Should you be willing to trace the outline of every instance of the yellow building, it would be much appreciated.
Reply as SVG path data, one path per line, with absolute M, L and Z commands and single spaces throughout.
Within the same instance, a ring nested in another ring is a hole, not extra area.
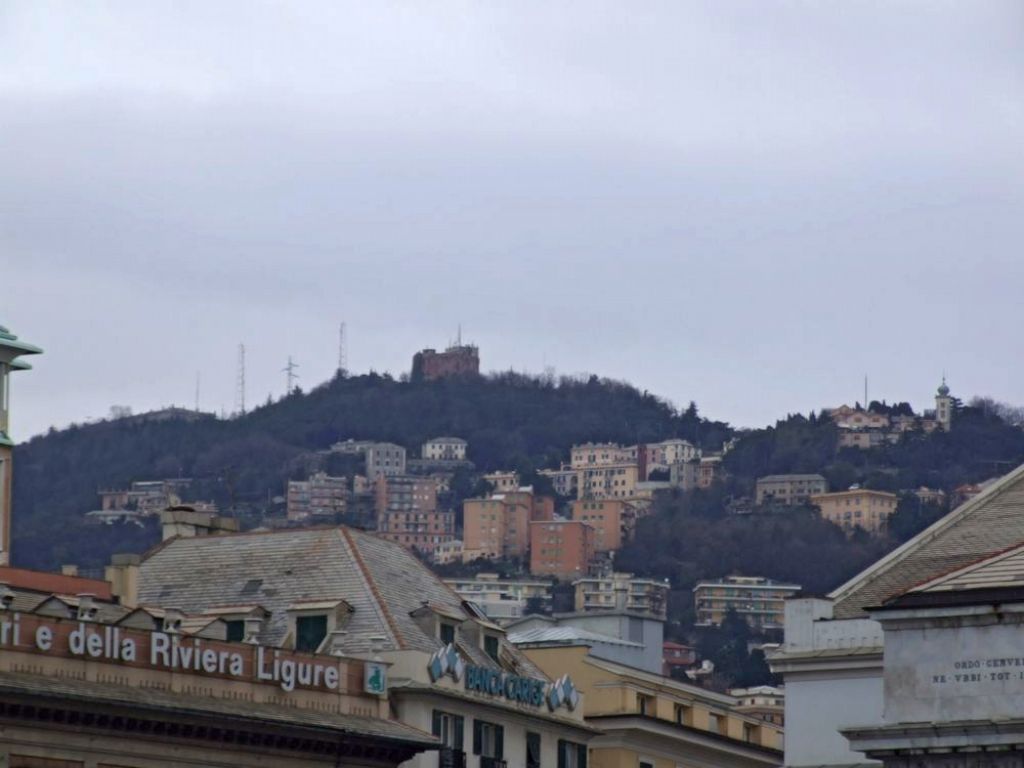
M 553 645 L 532 647 L 526 644 L 520 646 L 531 660 L 550 676 L 568 675 L 583 696 L 584 716 L 587 724 L 599 728 L 603 733 L 590 742 L 590 768 L 677 768 L 681 766 L 714 766 L 718 768 L 765 768 L 781 765 L 784 730 L 779 726 L 737 711 L 738 701 L 733 697 L 716 693 L 662 676 L 591 656 L 585 645 Z
M 888 517 L 895 511 L 898 499 L 895 494 L 879 491 L 855 488 L 847 491 L 815 495 L 809 500 L 820 509 L 822 517 L 840 526 L 850 532 L 858 527 L 873 533 L 879 532 L 885 528 Z
M 699 581 L 693 589 L 698 626 L 719 626 L 731 610 L 756 629 L 778 629 L 784 626 L 784 600 L 796 595 L 801 589 L 799 585 L 782 583 L 761 577 L 745 576 L 728 576 L 723 579 Z

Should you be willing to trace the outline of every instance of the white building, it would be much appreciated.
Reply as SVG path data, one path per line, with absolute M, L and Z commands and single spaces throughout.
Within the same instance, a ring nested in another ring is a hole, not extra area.
M 768 655 L 773 670 L 784 675 L 786 694 L 786 766 L 846 766 L 871 763 L 864 750 L 882 756 L 866 727 L 887 722 L 885 664 L 894 653 L 889 647 L 889 634 L 872 610 L 918 586 L 987 558 L 1024 539 L 1024 465 L 998 481 L 822 599 L 791 600 L 786 605 L 785 640 L 781 650 Z M 955 662 L 963 657 L 962 649 L 943 659 L 923 644 L 916 649 L 922 665 Z M 922 688 L 921 696 L 934 699 L 933 694 Z M 978 608 L 979 616 L 988 612 L 989 608 Z M 921 616 L 917 626 L 928 625 Z M 852 743 L 842 734 L 854 735 Z M 856 736 L 850 729 L 861 729 Z
M 551 582 L 540 580 L 522 580 L 502 579 L 495 573 L 478 573 L 475 577 L 459 579 L 446 579 L 445 581 L 459 596 L 476 604 L 489 619 L 499 622 L 521 618 L 526 612 L 532 600 L 542 609 L 550 609 L 551 599 Z
M 468 442 L 458 437 L 437 437 L 427 441 L 422 445 L 421 454 L 422 459 L 433 461 L 466 461 Z

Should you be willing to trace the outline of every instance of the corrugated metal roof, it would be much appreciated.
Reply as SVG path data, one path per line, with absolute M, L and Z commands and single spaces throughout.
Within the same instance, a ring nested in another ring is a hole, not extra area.
M 530 629 L 508 635 L 509 641 L 514 644 L 588 642 L 608 644 L 636 648 L 644 647 L 642 643 L 622 640 L 613 636 L 606 635 L 570 626 L 553 626 Z

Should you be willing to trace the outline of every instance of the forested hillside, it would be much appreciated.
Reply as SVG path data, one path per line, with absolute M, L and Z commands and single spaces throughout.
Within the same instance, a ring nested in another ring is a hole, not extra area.
M 430 382 L 407 382 L 373 374 L 335 379 L 306 394 L 298 392 L 236 419 L 189 422 L 108 421 L 53 431 L 17 447 L 15 466 L 14 560 L 19 565 L 51 569 L 66 561 L 94 567 L 105 563 L 111 551 L 138 550 L 155 539 L 157 532 L 127 525 L 101 529 L 85 524 L 82 515 L 98 506 L 97 489 L 126 487 L 133 480 L 175 477 L 195 477 L 193 496 L 216 501 L 225 510 L 243 513 L 264 506 L 269 496 L 281 494 L 288 479 L 304 475 L 302 455 L 347 438 L 389 440 L 405 446 L 416 456 L 423 440 L 440 435 L 456 435 L 468 439 L 470 456 L 480 470 L 507 468 L 525 472 L 567 461 L 571 445 L 590 439 L 629 443 L 681 436 L 712 450 L 732 435 L 728 425 L 701 420 L 693 407 L 680 414 L 665 401 L 622 383 L 597 378 L 556 380 L 511 374 Z

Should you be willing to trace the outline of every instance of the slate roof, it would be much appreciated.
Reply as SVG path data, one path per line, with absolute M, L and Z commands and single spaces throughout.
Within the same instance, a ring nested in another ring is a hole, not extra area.
M 52 698 L 63 702 L 72 701 L 130 707 L 134 710 L 168 712 L 182 714 L 222 716 L 272 724 L 327 730 L 337 735 L 348 734 L 373 738 L 395 739 L 429 748 L 436 745 L 436 740 L 424 732 L 393 720 L 329 712 L 313 709 L 297 709 L 291 706 L 243 701 L 238 699 L 199 696 L 150 688 L 142 688 L 72 679 L 10 672 L 0 672 L 0 694 L 31 695 L 33 699 Z
M 838 619 L 866 617 L 864 608 L 880 605 L 916 586 L 1024 542 L 1024 464 L 1008 474 L 852 579 L 835 590 L 828 596 L 834 600 L 834 617 Z
M 346 526 L 254 532 L 170 539 L 143 557 L 139 575 L 139 603 L 172 607 L 194 615 L 221 604 L 259 604 L 271 613 L 258 640 L 262 645 L 283 646 L 287 631 L 288 608 L 297 603 L 313 600 L 345 600 L 353 609 L 346 623 L 342 649 L 349 654 L 373 651 L 376 637 L 380 651 L 415 650 L 431 653 L 441 646 L 440 640 L 424 630 L 411 613 L 426 605 L 449 614 L 475 619 L 456 593 L 403 546 Z M 494 662 L 460 631 L 458 647 L 473 664 L 495 667 Z M 537 676 L 544 677 L 524 656 L 505 644 L 515 666 Z

